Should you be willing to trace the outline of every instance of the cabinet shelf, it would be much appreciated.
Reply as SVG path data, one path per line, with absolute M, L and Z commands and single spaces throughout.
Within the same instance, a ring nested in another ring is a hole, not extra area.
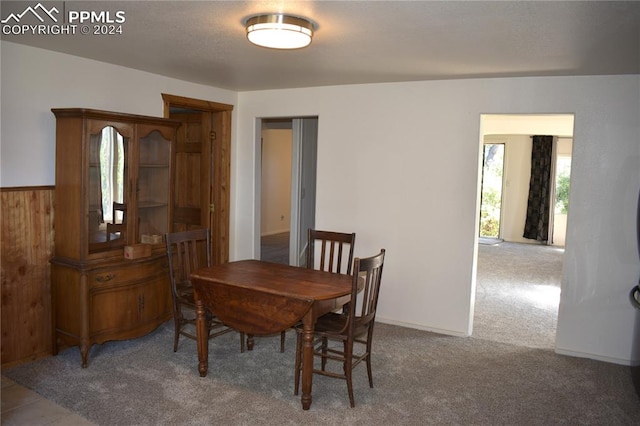
M 141 209 L 147 209 L 161 207 L 166 207 L 169 205 L 165 202 L 154 202 L 150 201 L 148 202 L 141 202 L 138 204 L 138 208 Z
M 155 164 L 147 163 L 145 164 L 140 164 L 139 167 L 142 168 L 169 168 L 169 164 Z

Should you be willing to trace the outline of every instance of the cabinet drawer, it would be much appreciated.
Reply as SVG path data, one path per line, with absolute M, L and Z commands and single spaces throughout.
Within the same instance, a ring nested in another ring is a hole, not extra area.
M 163 257 L 158 258 L 141 262 L 122 263 L 112 268 L 97 269 L 88 273 L 88 283 L 91 289 L 101 289 L 105 287 L 115 287 L 130 284 L 164 274 L 168 276 L 168 261 Z

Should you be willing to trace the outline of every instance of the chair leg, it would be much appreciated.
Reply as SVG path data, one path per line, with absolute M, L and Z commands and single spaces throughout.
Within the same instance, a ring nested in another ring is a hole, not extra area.
M 213 319 L 211 314 L 207 309 L 205 312 L 206 325 L 207 333 L 207 338 L 208 340 L 211 336 L 213 324 Z
M 344 362 L 344 371 L 347 384 L 347 388 L 350 402 L 351 409 L 355 407 L 353 391 L 352 376 L 353 346 L 353 342 L 345 341 L 344 344 L 345 359 Z
M 180 329 L 181 317 L 180 313 L 174 310 L 174 343 L 173 352 L 177 352 L 178 345 L 180 333 Z
M 280 351 L 282 354 L 285 350 L 285 341 L 286 331 L 282 331 L 281 333 L 280 340 Z
M 321 351 L 322 355 L 321 360 L 321 370 L 325 372 L 327 360 L 327 355 L 328 339 L 325 337 L 322 338 Z
M 367 371 L 369 382 L 370 388 L 373 388 L 373 380 L 371 362 L 372 347 L 373 335 L 373 323 L 369 325 L 367 332 L 365 348 L 366 346 L 366 359 Z
M 241 332 L 240 333 L 240 341 L 241 353 L 244 353 L 245 351 L 245 333 Z
M 297 336 L 296 339 L 296 345 L 295 364 L 294 381 L 295 379 L 294 390 L 294 395 L 298 395 L 299 388 L 301 365 L 302 340 L 300 333 L 295 332 Z
M 247 334 L 247 349 L 248 351 L 252 351 L 254 346 L 254 335 L 252 334 Z
M 371 358 L 371 346 L 370 341 L 368 338 L 366 345 L 366 355 L 365 362 L 366 360 L 367 371 L 369 382 L 370 388 L 373 388 L 373 379 L 372 375 Z

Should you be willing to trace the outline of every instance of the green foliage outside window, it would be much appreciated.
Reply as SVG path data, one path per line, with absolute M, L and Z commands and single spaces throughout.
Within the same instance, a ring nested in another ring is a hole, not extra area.
M 556 189 L 556 193 L 555 214 L 567 214 L 568 210 L 568 203 L 570 184 L 570 178 L 568 170 L 564 170 L 557 176 Z
M 484 160 L 483 164 L 482 187 L 482 195 L 480 217 L 480 236 L 485 237 L 499 237 L 500 227 L 500 213 L 501 207 L 504 149 L 504 144 L 485 144 L 483 148 Z
M 493 189 L 486 189 L 483 193 L 483 202 L 481 206 L 480 219 L 480 235 L 486 237 L 498 237 L 500 228 L 500 192 L 492 188 Z

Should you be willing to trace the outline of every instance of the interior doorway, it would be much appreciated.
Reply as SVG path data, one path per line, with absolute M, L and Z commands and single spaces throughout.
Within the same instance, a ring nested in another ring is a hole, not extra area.
M 233 105 L 166 94 L 162 94 L 164 105 L 164 117 L 178 120 L 183 123 L 178 130 L 175 167 L 173 173 L 173 201 L 172 212 L 173 218 L 172 231 L 180 231 L 196 228 L 210 228 L 212 264 L 221 264 L 229 261 L 230 195 L 231 164 L 230 160 L 231 144 L 231 128 Z
M 289 264 L 289 247 L 291 220 L 290 198 L 291 194 L 291 168 L 293 140 L 292 129 L 292 118 L 284 119 L 263 119 L 261 134 L 261 189 L 260 202 L 261 208 L 260 233 L 260 259 L 276 263 Z
M 502 175 L 498 180 L 502 182 L 500 210 L 500 239 L 489 242 L 483 240 L 479 229 L 476 248 L 477 266 L 475 273 L 475 301 L 471 329 L 474 337 L 523 346 L 549 348 L 555 347 L 555 330 L 560 296 L 564 243 L 560 246 L 543 245 L 536 241 L 524 239 L 523 235 L 530 174 L 532 135 L 554 135 L 556 140 L 563 140 L 567 143 L 557 145 L 558 153 L 563 150 L 570 158 L 573 140 L 574 115 L 538 114 L 534 115 L 481 115 L 481 121 L 478 184 L 479 193 L 483 192 L 483 172 L 487 151 L 484 144 L 504 143 Z M 482 211 L 479 195 L 477 209 L 479 218 Z
M 306 247 L 306 230 L 315 226 L 316 164 L 318 117 L 288 117 L 286 118 L 264 118 L 257 121 L 260 129 L 258 175 L 259 198 L 257 202 L 256 213 L 258 215 L 259 259 L 299 266 L 304 266 Z

